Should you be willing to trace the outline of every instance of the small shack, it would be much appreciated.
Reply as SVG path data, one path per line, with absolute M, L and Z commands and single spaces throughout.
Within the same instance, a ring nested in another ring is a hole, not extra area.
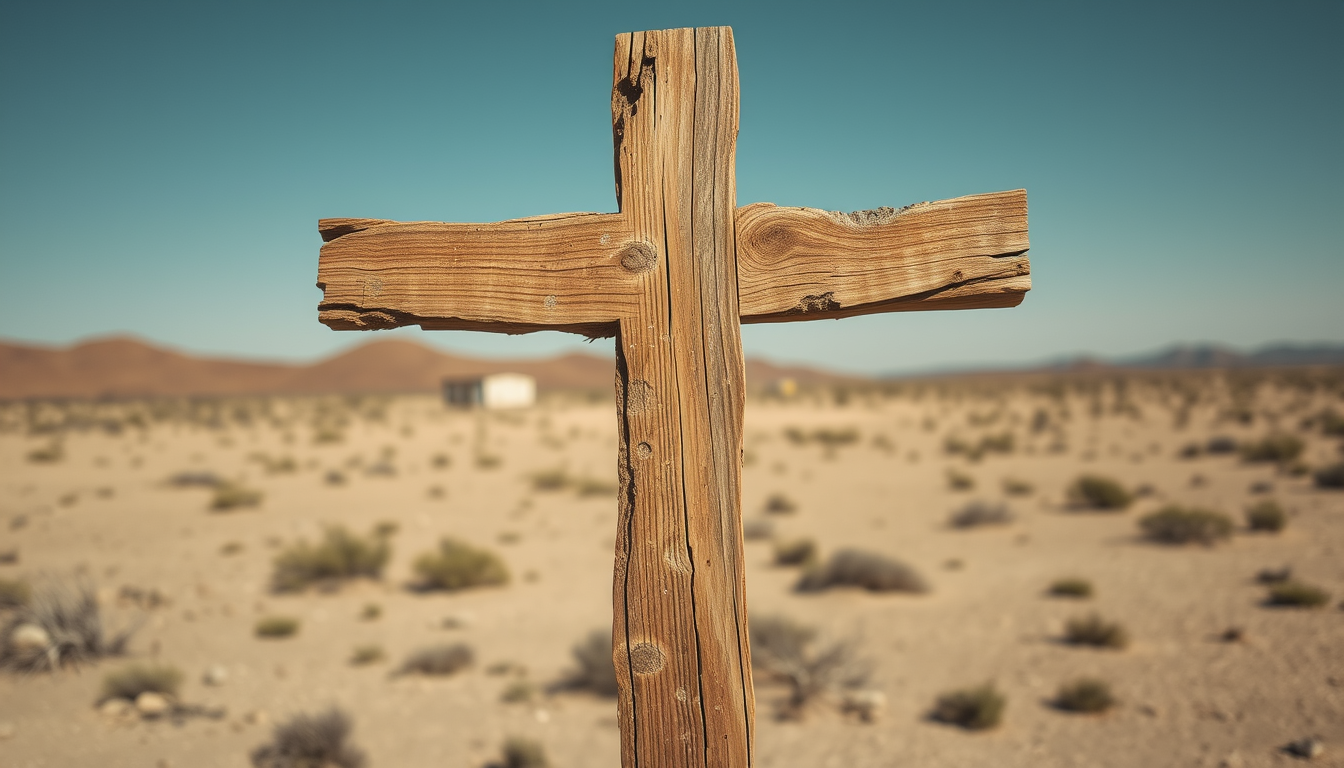
M 475 377 L 444 380 L 442 387 L 444 400 L 450 406 L 467 408 L 482 407 L 488 409 L 500 409 L 530 407 L 536 402 L 536 383 L 534 377 L 516 373 L 499 373 Z

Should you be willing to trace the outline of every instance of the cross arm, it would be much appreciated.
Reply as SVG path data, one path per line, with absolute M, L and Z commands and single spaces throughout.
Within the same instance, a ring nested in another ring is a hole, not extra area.
M 1026 191 L 1021 189 L 914 205 L 900 210 L 888 209 L 842 214 L 813 209 L 754 204 L 736 209 L 737 263 L 741 322 L 754 323 L 845 317 L 882 312 L 1017 306 L 1030 288 Z

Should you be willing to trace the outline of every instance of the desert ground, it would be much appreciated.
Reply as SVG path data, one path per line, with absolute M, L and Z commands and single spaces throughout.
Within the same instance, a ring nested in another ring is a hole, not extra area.
M 782 616 L 817 630 L 817 650 L 841 643 L 866 679 L 836 682 L 798 708 L 787 706 L 788 686 L 758 669 L 756 760 L 762 766 L 1259 766 L 1344 765 L 1344 491 L 1318 485 L 1313 473 L 1344 460 L 1337 422 L 1321 414 L 1344 411 L 1344 373 L 1302 372 L 1071 375 L 943 380 L 750 396 L 746 413 L 743 510 L 751 617 Z M 347 713 L 369 766 L 477 768 L 500 760 L 506 738 L 532 739 L 556 768 L 619 765 L 614 699 L 573 686 L 576 643 L 610 627 L 616 468 L 615 407 L 610 393 L 553 392 L 532 408 L 509 412 L 456 411 L 430 395 L 16 402 L 0 405 L 0 575 L 3 584 L 93 590 L 106 633 L 134 629 L 124 653 L 52 670 L 0 670 L 0 766 L 245 766 L 279 723 L 335 706 Z M 316 544 L 330 525 L 364 536 L 379 526 L 392 552 L 379 578 L 325 579 L 299 591 L 274 590 L 274 561 L 301 540 Z M 776 541 L 813 540 L 822 561 L 846 547 L 875 552 L 909 565 L 927 585 L 927 592 L 794 589 L 808 565 L 776 565 Z M 440 591 L 412 590 L 416 560 L 446 536 L 495 552 L 508 568 L 507 584 Z M 149 717 L 104 695 L 104 677 L 136 663 L 180 669 L 180 715 Z M 1138 521 L 1170 504 L 1222 512 L 1234 528 L 1211 543 L 1169 544 L 1147 540 Z M 973 730 L 930 717 L 941 695 L 989 682 L 1007 702 L 997 726 Z M 461 642 L 475 659 L 452 674 L 395 673 L 417 649 Z M 1315 607 L 1270 605 L 1259 573 L 1286 567 L 1293 580 L 1329 594 Z M 1113 478 L 1134 500 L 1121 510 L 1089 511 L 1069 489 L 1082 474 Z M 1116 703 L 1099 714 L 1064 711 L 1056 692 L 1078 677 L 1106 682 Z M 1078 646 L 1066 640 L 1069 621 L 1093 614 L 1124 627 L 1124 648 Z M 1268 499 L 1288 514 L 1280 532 L 1249 531 L 1244 510 Z M 1271 434 L 1297 437 L 1301 453 L 1258 458 L 1250 447 Z M 1091 582 L 1091 598 L 1050 596 L 1050 584 L 1066 577 Z M 299 620 L 290 637 L 259 637 L 257 623 L 275 615 Z M 952 526 L 953 517 L 977 501 L 989 512 L 983 525 Z M 1315 738 L 1322 754 L 1303 759 L 1284 747 Z M 239 507 L 213 509 L 221 488 L 243 493 Z M 23 610 L 17 596 L 0 618 L 9 633 Z M 872 706 L 864 713 L 843 706 L 858 690 Z M 369 663 L 352 664 L 355 648 L 365 646 Z

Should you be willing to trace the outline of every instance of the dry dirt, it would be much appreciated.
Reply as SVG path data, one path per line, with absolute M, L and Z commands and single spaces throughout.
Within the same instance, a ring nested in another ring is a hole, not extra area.
M 769 516 L 779 537 L 812 536 L 825 553 L 854 546 L 894 556 L 916 568 L 933 586 L 927 595 L 792 591 L 799 569 L 775 566 L 769 541 L 746 542 L 752 615 L 782 614 L 818 627 L 827 639 L 852 639 L 873 664 L 871 683 L 889 702 L 871 723 L 840 712 L 833 699 L 818 700 L 800 721 L 775 718 L 783 687 L 758 684 L 757 752 L 759 766 L 1287 766 L 1300 763 L 1280 748 L 1307 735 L 1321 739 L 1326 751 L 1311 764 L 1344 766 L 1344 492 L 1315 489 L 1310 477 L 1228 455 L 1180 459 L 1179 448 L 1220 434 L 1246 441 L 1282 428 L 1305 439 L 1304 463 L 1318 467 L 1341 460 L 1339 441 L 1300 421 L 1341 400 L 1338 391 L 1263 384 L 1248 391 L 1209 375 L 1173 383 L 1087 384 L 1067 391 L 1005 383 L 909 385 L 889 394 L 813 392 L 791 399 L 753 398 L 747 409 L 744 518 L 763 519 L 766 497 L 782 493 L 798 504 L 794 514 Z M 510 735 L 539 740 L 557 768 L 619 765 L 614 701 L 578 691 L 546 691 L 573 666 L 570 647 L 593 629 L 609 627 L 615 505 L 612 494 L 534 490 L 528 476 L 550 468 L 609 483 L 615 478 L 615 410 L 607 397 L 554 397 L 534 409 L 508 413 L 453 413 L 431 397 L 201 401 L 192 409 L 133 404 L 0 407 L 0 552 L 17 551 L 17 563 L 0 564 L 0 578 L 92 584 L 111 627 L 141 622 L 126 658 L 48 674 L 0 674 L 0 766 L 243 766 L 277 721 L 334 704 L 349 712 L 370 766 L 484 766 Z M 337 523 L 363 533 L 382 520 L 399 524 L 385 577 L 293 596 L 268 592 L 272 559 L 282 547 Z M 225 710 L 223 718 L 167 722 L 111 720 L 95 707 L 105 673 L 151 657 L 185 672 L 182 700 Z M 513 575 L 508 586 L 425 595 L 407 590 L 412 561 L 448 534 L 501 553 Z M 1238 521 L 1231 540 L 1213 547 L 1156 545 L 1139 538 L 1138 518 L 1173 501 L 1219 509 Z M 939 693 L 992 680 L 1009 700 L 1001 726 L 981 733 L 933 722 L 927 716 Z M 1123 513 L 1088 513 L 1068 509 L 1065 487 L 1084 471 L 1148 491 Z M 468 642 L 478 658 L 469 670 L 439 679 L 388 673 L 411 650 L 442 642 Z M 255 509 L 212 513 L 209 490 L 170 488 L 165 479 L 182 471 L 211 471 L 265 492 Z M 1266 608 L 1258 571 L 1283 566 L 1333 595 L 1317 609 Z M 1124 624 L 1133 642 L 1122 651 L 1076 648 L 1060 642 L 1066 620 L 1093 611 Z M 1108 680 L 1120 704 L 1104 715 L 1067 714 L 1050 705 L 1058 685 L 1083 675 Z M 1246 532 L 1241 515 L 1259 481 L 1292 515 L 1278 535 Z M 946 521 L 971 499 L 1006 500 L 1016 519 L 1008 525 L 958 530 Z M 1011 431 L 1015 450 L 972 461 L 944 450 L 950 435 L 969 440 Z M 252 633 L 258 616 L 293 615 L 303 623 L 293 638 L 264 640 Z M 1052 579 L 1085 576 L 1097 590 L 1088 602 L 1046 597 Z M 532 703 L 505 703 L 500 693 L 521 674 L 540 689 Z M 356 668 L 348 663 L 353 646 L 372 643 L 383 646 L 390 661 Z M 787 437 L 819 429 L 858 439 L 831 447 Z M 144 608 L 119 595 L 125 586 L 161 593 L 165 604 Z M 1006 497 L 1000 483 L 1011 476 L 1034 485 L 1030 495 Z M 33 462 L 27 455 L 54 442 L 64 449 L 59 462 Z M 950 490 L 946 473 L 954 468 L 975 478 L 973 490 Z M 120 425 L 57 428 L 80 413 Z M 229 673 L 221 686 L 205 685 L 201 675 L 216 664 Z M 382 606 L 380 619 L 360 619 L 369 602 Z M 1232 626 L 1244 630 L 1240 643 L 1219 639 Z M 501 661 L 526 671 L 491 675 Z M 396 474 L 369 473 L 383 463 Z

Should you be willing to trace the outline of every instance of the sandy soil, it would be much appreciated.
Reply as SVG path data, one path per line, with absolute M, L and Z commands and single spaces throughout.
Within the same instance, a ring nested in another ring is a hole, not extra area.
M 853 546 L 890 554 L 916 567 L 933 586 L 929 595 L 794 592 L 799 569 L 775 566 L 769 541 L 746 543 L 752 615 L 781 614 L 817 626 L 828 639 L 852 639 L 874 665 L 871 684 L 889 703 L 872 723 L 842 714 L 833 701 L 818 701 L 800 722 L 774 718 L 783 687 L 759 684 L 757 748 L 760 766 L 1265 766 L 1298 764 L 1281 746 L 1314 734 L 1327 751 L 1312 764 L 1344 764 L 1344 493 L 1318 490 L 1305 478 L 1229 455 L 1179 459 L 1180 446 L 1219 434 L 1249 440 L 1281 427 L 1306 439 L 1305 463 L 1316 466 L 1340 460 L 1339 442 L 1298 424 L 1339 395 L 1263 385 L 1249 397 L 1214 378 L 1199 379 L 1195 404 L 1171 386 L 1077 389 L 1063 396 L 1008 384 L 908 387 L 894 394 L 755 399 L 748 406 L 743 516 L 763 519 L 766 497 L 780 492 L 798 503 L 793 515 L 770 515 L 778 537 L 812 536 L 824 552 Z M 81 580 L 96 587 L 110 626 L 140 622 L 130 657 L 52 674 L 0 675 L 0 766 L 242 766 L 278 720 L 335 703 L 349 713 L 372 766 L 483 766 L 511 734 L 539 740 L 559 768 L 619 765 L 613 701 L 582 692 L 545 692 L 573 666 L 569 648 L 594 628 L 608 628 L 615 505 L 611 495 L 534 491 L 529 474 L 560 467 L 572 476 L 615 481 L 614 407 L 604 398 L 555 398 L 527 412 L 453 413 L 428 396 L 404 398 L 246 401 L 154 416 L 139 405 L 104 406 L 125 428 L 42 431 L 79 408 L 0 409 L 0 553 L 17 549 L 17 563 L 0 565 L 0 578 Z M 272 559 L 282 547 L 337 523 L 362 532 L 390 519 L 400 525 L 384 580 L 352 582 L 333 592 L 275 595 L 268 590 Z M 183 701 L 226 709 L 225 717 L 173 723 L 110 720 L 95 707 L 103 675 L 133 660 L 151 658 L 184 670 Z M 445 534 L 490 547 L 504 556 L 514 577 L 508 586 L 428 595 L 407 590 L 412 561 Z M 1239 521 L 1232 540 L 1214 547 L 1154 545 L 1138 538 L 1137 518 L 1171 501 L 1223 510 Z M 928 719 L 938 694 L 989 680 L 1009 699 L 1002 726 L 973 733 Z M 1150 492 L 1121 514 L 1068 510 L 1064 489 L 1081 472 L 1101 473 Z M 167 477 L 190 469 L 238 479 L 266 494 L 258 509 L 209 512 L 210 491 L 169 487 Z M 1282 566 L 1334 595 L 1329 606 L 1312 610 L 1266 608 L 1257 571 Z M 430 644 L 461 641 L 476 649 L 470 670 L 444 678 L 388 675 L 405 654 Z M 1058 685 L 1081 675 L 1107 679 L 1121 703 L 1103 716 L 1067 714 L 1049 705 Z M 1123 651 L 1082 649 L 1060 642 L 1065 620 L 1093 611 L 1124 624 L 1134 641 Z M 1282 534 L 1249 534 L 1240 519 L 1260 480 L 1292 514 Z M 949 515 L 971 499 L 1006 500 L 1016 519 L 1009 525 L 960 530 L 948 526 Z M 971 461 L 944 451 L 949 435 L 971 440 L 1012 431 L 1016 450 Z M 518 674 L 490 674 L 500 661 L 520 665 L 542 691 L 532 703 L 504 703 L 500 694 Z M 252 632 L 258 616 L 288 614 L 303 620 L 297 637 L 263 641 Z M 1044 596 L 1050 581 L 1066 575 L 1091 579 L 1097 594 L 1086 602 Z M 832 448 L 788 439 L 788 431 L 857 430 L 857 442 Z M 356 667 L 347 662 L 354 645 L 381 644 L 390 662 Z M 146 608 L 118 595 L 125 586 L 160 592 L 167 604 Z M 50 443 L 62 434 L 63 460 L 34 464 L 27 454 Z M 1035 485 L 1030 496 L 1005 497 L 1000 483 L 1010 476 Z M 296 470 L 269 473 L 255 455 L 294 459 Z M 949 489 L 950 467 L 976 479 L 969 492 Z M 340 442 L 315 443 L 318 422 L 337 425 Z M 216 664 L 229 672 L 223 685 L 204 685 L 201 674 Z M 1249 407 L 1250 424 L 1226 416 L 1232 406 Z M 1242 643 L 1219 640 L 1230 626 L 1245 630 Z M 359 617 L 369 602 L 383 607 L 377 621 Z M 263 407 L 270 412 L 241 422 L 234 414 Z M 395 468 L 393 476 L 367 472 L 379 463 Z

